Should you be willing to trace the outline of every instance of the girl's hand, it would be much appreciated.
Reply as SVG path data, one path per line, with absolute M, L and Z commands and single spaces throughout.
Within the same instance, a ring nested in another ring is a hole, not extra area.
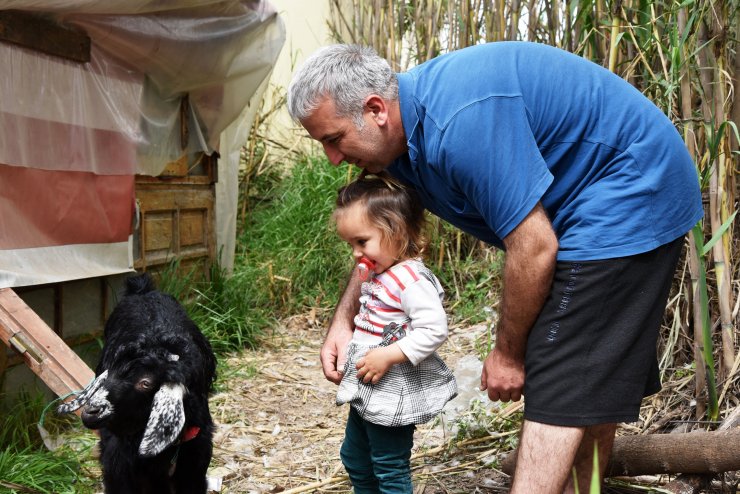
M 365 383 L 370 383 L 375 384 L 385 375 L 392 365 L 403 362 L 408 360 L 403 352 L 396 343 L 385 347 L 381 347 L 372 349 L 362 358 L 356 364 L 358 378 Z

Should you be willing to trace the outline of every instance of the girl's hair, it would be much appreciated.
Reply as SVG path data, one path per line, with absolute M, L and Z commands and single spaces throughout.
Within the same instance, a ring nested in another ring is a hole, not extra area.
M 393 179 L 389 174 L 383 172 L 369 176 L 363 171 L 358 179 L 339 189 L 333 218 L 335 222 L 342 211 L 355 204 L 364 205 L 368 221 L 382 232 L 382 242 L 386 245 L 399 245 L 398 257 L 403 259 L 421 256 L 426 243 L 423 233 L 426 220 L 423 206 L 416 192 Z

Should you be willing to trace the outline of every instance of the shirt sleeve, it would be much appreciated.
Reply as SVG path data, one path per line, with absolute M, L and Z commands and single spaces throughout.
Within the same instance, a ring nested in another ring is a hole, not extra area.
M 553 177 L 539 150 L 524 103 L 520 96 L 494 96 L 467 106 L 446 122 L 437 155 L 442 175 L 465 199 L 468 205 L 478 213 L 499 239 L 503 239 L 529 214 L 553 181 Z
M 420 279 L 409 286 L 401 293 L 401 306 L 410 319 L 411 331 L 407 332 L 406 336 L 398 341 L 399 347 L 414 366 L 430 355 L 445 342 L 448 334 L 447 316 L 442 304 L 439 294 L 433 284 L 424 278 Z

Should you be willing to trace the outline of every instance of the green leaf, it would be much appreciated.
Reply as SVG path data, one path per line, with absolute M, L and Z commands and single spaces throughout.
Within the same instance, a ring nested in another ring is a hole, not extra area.
M 738 211 L 736 210 L 723 224 L 720 228 L 713 236 L 710 241 L 705 244 L 703 249 L 700 255 L 704 256 L 710 252 L 713 247 L 720 239 L 729 227 L 734 219 Z
M 591 480 L 589 494 L 600 494 L 600 488 L 601 484 L 600 479 L 600 473 L 598 455 L 598 443 L 594 440 L 594 450 Z
M 705 256 L 701 254 L 704 250 L 702 222 L 701 219 L 692 230 L 698 259 L 699 271 L 699 278 L 697 287 L 700 303 L 703 353 L 705 363 L 709 401 L 709 408 L 708 412 L 710 421 L 718 419 L 718 399 L 715 378 L 712 337 L 711 332 L 711 323 L 709 313 L 709 306 L 706 275 Z

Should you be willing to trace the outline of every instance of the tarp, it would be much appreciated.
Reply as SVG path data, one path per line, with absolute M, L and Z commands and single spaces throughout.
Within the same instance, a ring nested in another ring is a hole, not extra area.
M 185 153 L 220 152 L 217 192 L 217 241 L 226 269 L 233 261 L 239 150 L 245 141 L 266 81 L 285 40 L 284 27 L 273 7 L 266 1 L 226 1 L 190 0 L 171 2 L 144 0 L 1 0 L 0 8 L 42 12 L 62 23 L 82 29 L 92 40 L 90 63 L 80 63 L 46 55 L 27 48 L 0 42 L 0 166 L 0 287 L 22 286 L 113 274 L 133 269 L 131 234 L 135 219 L 134 174 L 158 175 L 167 164 Z M 181 141 L 180 118 L 182 96 L 188 95 L 189 131 L 185 150 Z

